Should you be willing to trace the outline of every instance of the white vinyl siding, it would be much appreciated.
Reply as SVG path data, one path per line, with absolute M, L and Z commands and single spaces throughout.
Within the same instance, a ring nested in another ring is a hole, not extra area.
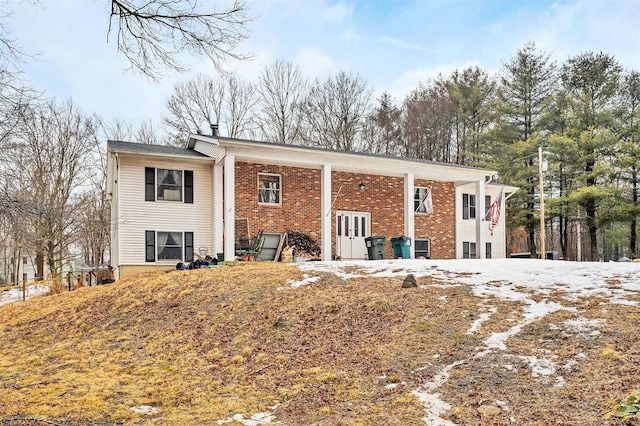
M 490 247 L 491 253 L 486 254 L 486 258 L 504 258 L 506 254 L 505 225 L 505 210 L 504 201 L 505 197 L 503 195 L 500 219 L 496 228 L 494 228 L 492 237 L 489 227 L 490 220 L 486 219 L 481 221 L 482 231 L 484 234 L 484 239 L 485 249 Z M 463 242 L 476 242 L 476 219 L 459 219 L 457 223 L 456 254 L 456 258 L 464 258 L 464 253 Z M 474 194 L 475 190 L 475 183 L 463 185 L 456 189 L 456 202 L 458 218 L 463 218 L 463 194 Z M 499 196 L 501 188 L 499 185 L 485 185 L 485 203 L 489 200 L 493 201 Z M 476 203 L 477 208 L 477 198 L 474 196 Z M 479 252 L 479 246 L 475 249 Z M 488 207 L 489 206 L 485 206 L 485 212 Z M 479 212 L 477 209 L 476 216 Z
M 120 251 L 117 256 L 119 265 L 149 265 L 145 260 L 145 230 L 152 230 L 159 232 L 194 232 L 194 248 L 206 247 L 211 255 L 215 256 L 213 242 L 213 190 L 212 163 L 186 161 L 182 162 L 178 159 L 164 160 L 151 157 L 128 157 L 121 154 L 119 158 L 120 168 L 120 175 L 117 185 L 120 197 L 117 201 L 119 205 L 119 217 L 111 218 L 118 229 L 119 240 L 118 244 Z M 145 202 L 145 167 L 165 169 L 193 170 L 193 204 L 169 202 Z M 175 263 L 172 259 L 157 263 Z

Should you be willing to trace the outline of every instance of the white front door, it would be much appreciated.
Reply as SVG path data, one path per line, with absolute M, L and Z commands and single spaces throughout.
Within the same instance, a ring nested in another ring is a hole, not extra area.
M 365 259 L 367 255 L 367 250 L 365 242 L 365 238 L 370 236 L 370 213 L 366 212 L 337 211 L 336 218 L 336 255 L 343 259 Z

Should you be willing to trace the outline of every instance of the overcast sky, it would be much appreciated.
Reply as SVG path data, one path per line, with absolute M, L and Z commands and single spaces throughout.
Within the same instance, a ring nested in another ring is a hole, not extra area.
M 587 51 L 612 54 L 624 68 L 640 70 L 640 0 L 371 0 L 347 1 L 325 0 L 257 0 L 248 2 L 257 20 L 250 24 L 251 37 L 241 46 L 241 51 L 255 55 L 253 60 L 229 65 L 241 76 L 254 81 L 262 68 L 276 59 L 288 60 L 299 66 L 308 77 L 326 77 L 342 70 L 358 74 L 370 84 L 376 96 L 387 90 L 399 101 L 419 83 L 470 65 L 477 65 L 494 74 L 528 41 L 534 41 L 540 50 L 549 53 L 559 64 L 568 58 Z M 213 72 L 212 66 L 199 58 L 188 59 L 194 66 L 189 74 L 168 74 L 159 84 L 150 82 L 142 75 L 124 72 L 128 64 L 117 50 L 112 36 L 107 43 L 109 2 L 105 0 L 40 0 L 41 8 L 35 8 L 27 2 L 10 1 L 16 9 L 9 26 L 15 39 L 26 53 L 38 54 L 38 58 L 23 67 L 25 79 L 48 96 L 63 99 L 71 98 L 83 111 L 97 113 L 106 119 L 157 120 L 164 112 L 165 102 L 176 82 L 186 80 L 200 72 Z

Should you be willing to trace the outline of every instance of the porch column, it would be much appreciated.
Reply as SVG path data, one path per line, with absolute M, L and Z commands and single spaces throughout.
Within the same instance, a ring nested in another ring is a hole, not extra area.
M 223 238 L 224 229 L 223 198 L 223 189 L 224 185 L 223 178 L 223 166 L 222 161 L 213 166 L 213 209 L 214 253 L 212 257 L 217 256 L 217 253 L 224 253 Z
M 331 199 L 332 191 L 331 178 L 332 170 L 330 164 L 325 164 L 322 166 L 321 187 L 321 252 L 321 258 L 324 262 L 332 259 L 332 205 Z
M 224 158 L 224 174 L 223 178 L 224 192 L 224 256 L 225 260 L 235 260 L 235 155 L 227 152 Z
M 415 226 L 414 189 L 414 173 L 406 173 L 404 179 L 404 236 L 411 238 L 410 253 L 411 258 L 415 258 Z
M 476 258 L 481 259 L 486 258 L 486 247 L 484 235 L 485 235 L 484 229 L 486 224 L 485 219 L 486 208 L 485 205 L 485 189 L 484 180 L 480 180 L 475 183 L 476 191 L 476 202 L 477 206 L 476 215 Z

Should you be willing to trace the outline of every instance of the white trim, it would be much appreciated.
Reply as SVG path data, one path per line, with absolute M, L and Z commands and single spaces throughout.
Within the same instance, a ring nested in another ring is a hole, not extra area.
M 217 256 L 217 253 L 224 253 L 223 239 L 224 233 L 224 222 L 223 199 L 224 176 L 223 171 L 223 165 L 219 163 L 213 166 L 213 185 L 212 185 L 214 193 L 213 200 L 213 229 L 214 253 L 210 255 L 213 257 Z
M 332 207 L 332 202 L 331 198 L 332 194 L 332 181 L 331 183 L 332 169 L 331 164 L 324 164 L 322 167 L 321 182 L 321 258 L 324 262 L 332 259 L 332 225 L 333 217 L 331 213 Z
M 483 179 L 475 182 L 476 200 L 476 215 L 475 219 L 476 225 L 476 258 L 483 259 L 485 258 L 485 234 L 483 226 L 483 222 L 485 209 L 485 183 Z
M 404 231 L 404 235 L 413 241 L 415 234 L 415 223 L 414 200 L 414 174 L 410 172 L 405 174 L 404 181 Z M 410 248 L 411 258 L 415 257 L 414 245 L 411 243 Z
M 117 235 L 116 242 L 116 253 L 117 253 L 114 260 L 112 257 L 112 265 L 115 267 L 114 278 L 119 279 L 119 272 L 121 249 L 120 227 L 121 209 L 121 195 L 120 191 L 121 185 L 121 172 L 120 161 L 117 153 L 115 153 L 115 163 L 116 173 L 114 196 L 113 196 L 115 204 L 116 217 L 111 219 L 113 228 L 115 226 L 115 235 Z M 111 257 L 115 256 L 111 252 Z
M 229 152 L 233 151 L 238 161 L 264 163 L 289 166 L 320 169 L 323 164 L 332 164 L 332 171 L 343 171 L 352 173 L 402 177 L 407 173 L 413 173 L 416 178 L 430 180 L 455 182 L 462 184 L 483 180 L 497 173 L 494 171 L 469 167 L 420 161 L 397 157 L 380 157 L 355 153 L 324 150 L 238 140 L 226 140 L 221 138 L 217 141 Z
M 235 158 L 234 154 L 228 152 L 224 158 L 224 239 L 224 258 L 230 260 L 235 259 Z
M 258 172 L 256 178 L 256 188 L 257 192 L 256 194 L 258 201 L 258 205 L 265 206 L 282 206 L 282 194 L 283 184 L 282 175 L 278 173 Z M 260 191 L 264 189 L 264 190 L 269 191 L 275 191 L 271 188 L 264 188 L 260 187 L 261 176 L 276 176 L 278 179 L 278 189 L 277 187 L 278 202 L 274 203 L 272 202 L 260 201 Z

